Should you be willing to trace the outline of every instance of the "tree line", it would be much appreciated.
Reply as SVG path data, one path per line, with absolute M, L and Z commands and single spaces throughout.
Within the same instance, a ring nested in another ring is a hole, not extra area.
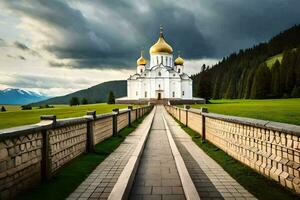
M 82 104 L 83 105 L 89 104 L 89 102 L 87 98 L 83 98 L 82 97 L 81 102 L 79 101 L 81 100 L 77 97 L 73 97 L 70 99 L 70 103 L 69 101 L 70 106 L 75 106 L 80 105 L 80 103 Z M 115 104 L 115 96 L 113 92 L 111 90 L 108 94 L 107 101 L 108 104 Z
M 300 97 L 300 26 L 297 25 L 271 39 L 268 43 L 262 43 L 254 47 L 231 54 L 230 56 L 225 58 L 217 64 L 211 67 L 203 65 L 199 74 L 192 75 L 194 94 L 199 97 L 218 99 L 223 98 L 229 99 L 238 98 L 252 99 Z M 276 60 L 272 66 L 267 66 L 266 60 L 273 56 L 277 55 L 282 53 L 282 60 Z

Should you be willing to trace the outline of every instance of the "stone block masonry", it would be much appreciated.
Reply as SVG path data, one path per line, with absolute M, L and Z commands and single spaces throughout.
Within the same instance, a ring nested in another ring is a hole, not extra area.
M 0 199 L 14 199 L 19 192 L 35 185 L 39 184 L 41 180 L 47 180 L 63 166 L 81 154 L 93 150 L 94 146 L 105 139 L 113 135 L 114 130 L 120 131 L 123 128 L 130 125 L 131 122 L 141 117 L 152 109 L 152 106 L 147 106 L 134 109 L 133 108 L 120 110 L 117 114 L 116 112 L 98 115 L 94 112 L 88 112 L 86 116 L 76 118 L 72 118 L 57 120 L 55 116 L 41 116 L 41 123 L 2 130 L 0 130 Z M 115 124 L 113 119 L 115 116 L 117 120 Z
M 191 109 L 189 110 L 172 106 L 166 106 L 167 111 L 173 116 L 201 135 L 203 140 L 207 140 L 217 146 L 225 152 L 241 162 L 255 170 L 259 173 L 278 182 L 283 186 L 292 190 L 299 194 L 300 194 L 300 126 L 261 120 L 223 115 L 205 112 L 197 109 Z M 187 117 L 186 117 L 177 113 L 187 113 Z

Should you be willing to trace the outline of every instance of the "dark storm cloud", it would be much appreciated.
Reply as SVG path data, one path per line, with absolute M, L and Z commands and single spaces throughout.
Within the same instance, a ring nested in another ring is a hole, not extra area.
M 14 56 L 10 54 L 6 54 L 6 57 L 13 59 L 27 60 L 26 59 L 23 55 L 22 57 L 22 55 Z
M 20 55 L 20 56 L 17 57 L 22 60 L 26 60 L 26 58 L 25 57 Z
M 220 58 L 241 48 L 250 47 L 259 42 L 265 41 L 285 29 L 300 22 L 300 0 L 253 0 L 249 1 L 239 0 L 195 0 L 179 1 L 175 0 L 163 1 L 121 0 L 101 1 L 89 0 L 83 1 L 75 0 L 69 1 L 49 0 L 5 0 L 3 5 L 14 12 L 38 22 L 40 26 L 44 26 L 54 31 L 43 32 L 37 28 L 32 30 L 44 34 L 49 41 L 41 43 L 42 49 L 54 55 L 58 61 L 49 61 L 50 66 L 62 67 L 66 66 L 80 68 L 134 68 L 134 62 L 143 48 L 146 52 L 157 39 L 160 23 L 165 27 L 165 37 L 175 51 L 180 50 L 185 58 L 191 59 L 212 58 Z M 59 61 L 61 59 L 68 60 L 68 63 Z
M 26 45 L 21 43 L 17 41 L 16 40 L 13 44 L 16 48 L 27 51 L 28 50 L 30 49 L 26 46 Z
M 21 50 L 29 52 L 30 54 L 36 56 L 40 56 L 40 54 L 26 46 L 26 45 L 20 42 L 16 41 L 13 43 L 13 46 Z M 23 60 L 25 60 L 24 58 Z

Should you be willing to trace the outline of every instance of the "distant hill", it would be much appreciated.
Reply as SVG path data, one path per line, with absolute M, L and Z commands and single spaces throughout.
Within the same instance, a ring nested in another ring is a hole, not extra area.
M 27 104 L 38 101 L 44 100 L 50 97 L 48 97 L 42 94 L 31 91 L 26 90 L 22 89 L 12 88 L 7 88 L 9 89 L 1 90 L 0 91 L 0 104 Z
M 249 49 L 241 50 L 237 53 L 233 53 L 229 57 L 225 57 L 218 63 L 212 67 L 202 66 L 201 72 L 192 76 L 193 82 L 194 95 L 198 97 L 203 97 L 207 99 L 213 98 L 214 99 L 235 99 L 235 98 L 239 99 L 243 98 L 248 99 L 277 98 L 300 97 L 300 25 L 296 25 L 274 37 L 266 43 L 261 43 Z
M 89 103 L 99 103 L 106 102 L 109 91 L 113 91 L 116 98 L 126 96 L 127 94 L 127 81 L 125 80 L 119 80 L 117 81 L 111 81 L 102 83 L 86 89 L 80 90 L 76 92 L 72 93 L 62 96 L 51 98 L 44 101 L 37 102 L 32 104 L 32 106 L 50 104 L 48 105 L 57 104 L 69 104 L 69 102 L 72 97 L 76 97 L 80 99 L 85 98 L 87 99 Z

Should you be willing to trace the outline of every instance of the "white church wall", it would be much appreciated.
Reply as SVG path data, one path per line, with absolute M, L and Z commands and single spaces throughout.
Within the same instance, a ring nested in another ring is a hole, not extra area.
M 182 85 L 181 90 L 184 91 L 184 95 L 182 95 L 182 98 L 185 99 L 191 99 L 192 97 L 192 81 L 190 80 L 182 80 Z
M 162 64 L 165 66 L 173 67 L 173 55 L 161 54 L 155 54 L 150 56 L 150 65 L 149 67 L 151 68 L 157 65 Z

